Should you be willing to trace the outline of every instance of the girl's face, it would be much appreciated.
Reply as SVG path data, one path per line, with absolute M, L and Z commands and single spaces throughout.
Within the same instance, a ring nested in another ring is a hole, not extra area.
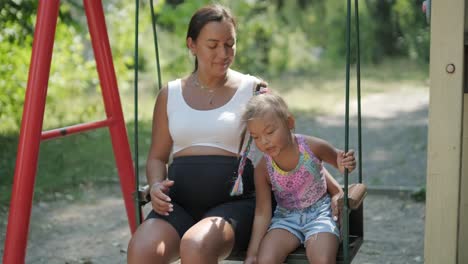
M 281 120 L 270 113 L 269 113 L 262 117 L 252 119 L 247 122 L 247 128 L 251 135 L 256 145 L 260 151 L 272 157 L 278 156 L 281 152 L 283 150 L 292 145 L 291 134 L 291 129 L 293 128 L 294 124 L 292 117 L 289 117 L 287 121 Z
M 228 69 L 233 62 L 236 50 L 236 34 L 234 26 L 228 21 L 224 21 L 218 22 L 214 21 L 208 23 L 203 27 L 195 42 L 190 36 L 187 40 L 187 44 L 193 54 L 197 57 L 199 69 L 205 72 L 209 72 L 211 75 L 220 76 L 225 75 Z

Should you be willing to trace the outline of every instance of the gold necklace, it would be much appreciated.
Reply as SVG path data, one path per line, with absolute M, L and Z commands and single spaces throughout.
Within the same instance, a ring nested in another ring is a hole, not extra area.
M 213 105 L 213 101 L 215 93 L 214 92 L 217 88 L 210 88 L 204 85 L 199 81 L 198 74 L 196 73 L 193 74 L 194 78 L 194 82 L 197 87 L 201 90 L 208 93 L 208 99 L 209 105 Z M 226 81 L 228 77 L 226 75 Z

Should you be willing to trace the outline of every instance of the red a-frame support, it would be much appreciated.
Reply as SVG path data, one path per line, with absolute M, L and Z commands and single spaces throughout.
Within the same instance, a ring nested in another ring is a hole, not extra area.
M 117 84 L 103 11 L 102 2 L 97 0 L 83 0 L 85 9 L 104 102 L 106 115 L 105 120 L 83 124 L 42 132 L 42 128 L 53 47 L 59 8 L 59 0 L 46 0 L 39 1 L 32 53 L 19 141 L 10 208 L 8 221 L 3 260 L 3 264 L 15 264 L 24 263 L 31 211 L 40 142 L 44 140 L 103 127 L 109 127 L 115 157 L 119 174 L 127 215 L 132 234 L 136 228 L 136 210 L 132 195 L 135 188 L 134 169 Z

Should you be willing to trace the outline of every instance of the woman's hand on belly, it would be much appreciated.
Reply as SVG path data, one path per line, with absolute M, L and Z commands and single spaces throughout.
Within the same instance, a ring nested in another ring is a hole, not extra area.
M 150 191 L 151 201 L 153 209 L 155 212 L 161 215 L 168 215 L 170 214 L 168 213 L 173 211 L 173 205 L 169 202 L 171 202 L 171 198 L 167 195 L 169 192 L 170 187 L 174 185 L 174 181 L 166 180 L 165 180 L 161 182 L 157 182 L 152 185 Z

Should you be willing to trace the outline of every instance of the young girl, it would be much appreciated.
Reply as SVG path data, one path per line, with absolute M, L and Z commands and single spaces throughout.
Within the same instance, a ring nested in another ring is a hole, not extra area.
M 270 93 L 265 93 L 253 97 L 246 106 L 242 121 L 259 150 L 265 154 L 257 167 L 263 168 L 264 173 L 256 173 L 255 177 L 256 199 L 256 206 L 254 223 L 250 242 L 245 263 L 283 263 L 287 256 L 300 245 L 304 244 L 309 262 L 314 263 L 335 263 L 337 251 L 339 244 L 339 229 L 331 211 L 331 200 L 327 192 L 327 184 L 329 180 L 321 162 L 326 162 L 344 172 L 345 168 L 351 171 L 355 168 L 356 163 L 353 150 L 346 153 L 336 149 L 326 141 L 319 138 L 292 133 L 296 122 L 289 112 L 286 104 L 280 96 Z M 271 190 L 273 190 L 277 205 L 272 218 L 272 207 Z

